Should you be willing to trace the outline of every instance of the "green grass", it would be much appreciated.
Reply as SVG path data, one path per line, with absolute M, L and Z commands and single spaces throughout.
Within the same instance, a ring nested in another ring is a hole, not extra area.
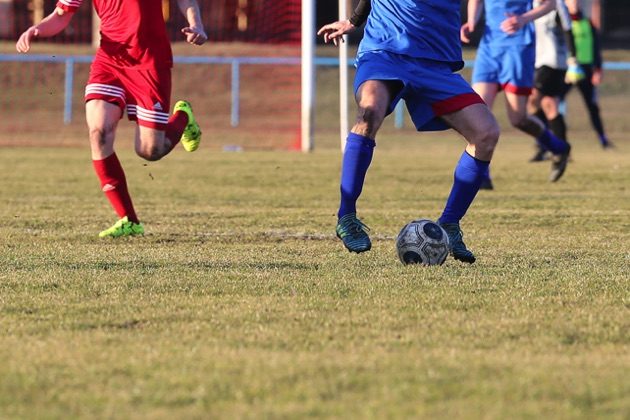
M 316 417 L 355 418 L 630 418 L 630 253 L 630 152 L 626 144 L 611 152 L 599 150 L 591 133 L 575 133 L 573 159 L 564 178 L 556 184 L 546 182 L 550 164 L 525 162 L 534 149 L 523 136 L 506 132 L 493 163 L 496 191 L 481 192 L 463 223 L 468 245 L 476 252 L 479 261 L 470 267 L 449 259 L 442 267 L 404 267 L 396 259 L 393 238 L 405 223 L 415 217 L 437 218 L 449 189 L 454 165 L 463 144 L 452 135 L 393 133 L 382 135 L 359 207 L 362 218 L 373 229 L 374 249 L 365 255 L 348 254 L 334 235 L 340 156 L 335 148 L 309 154 L 256 152 L 220 153 L 209 147 L 191 155 L 178 150 L 161 163 L 143 163 L 121 142 L 119 151 L 137 208 L 148 232 L 143 238 L 99 240 L 96 233 L 115 221 L 92 173 L 87 148 L 2 148 L 0 156 L 0 418 L 293 418 Z
M 508 127 L 500 98 L 494 108 L 504 131 L 492 168 L 497 190 L 481 193 L 463 222 L 466 241 L 479 258 L 471 267 L 449 259 L 442 267 L 403 267 L 396 258 L 393 239 L 404 224 L 415 217 L 438 218 L 450 186 L 453 168 L 464 144 L 452 133 L 415 134 L 408 119 L 404 130 L 394 130 L 391 118 L 384 124 L 359 208 L 361 218 L 372 228 L 373 250 L 363 255 L 348 254 L 334 235 L 339 177 L 337 70 L 319 68 L 315 124 L 316 151 L 312 154 L 252 151 L 292 140 L 292 123 L 274 128 L 283 112 L 294 112 L 284 79 L 262 69 L 242 69 L 275 80 L 273 95 L 259 89 L 261 83 L 243 83 L 244 112 L 241 129 L 229 127 L 229 67 L 175 67 L 174 97 L 190 97 L 204 126 L 205 145 L 194 155 L 178 150 L 161 162 L 145 164 L 130 151 L 133 125 L 121 121 L 117 145 L 135 203 L 148 232 L 142 239 L 98 240 L 97 234 L 116 220 L 100 190 L 89 160 L 81 97 L 87 66 L 77 66 L 74 123 L 61 127 L 63 65 L 6 65 L 0 82 L 4 88 L 0 140 L 0 154 L 0 418 L 520 418 L 630 418 L 630 154 L 628 108 L 629 72 L 608 72 L 600 91 L 604 122 L 617 149 L 604 152 L 598 146 L 577 91 L 570 95 L 568 120 L 573 159 L 564 178 L 557 185 L 546 182 L 550 163 L 530 164 L 531 141 Z M 263 54 L 259 47 L 208 45 L 199 50 L 176 45 L 176 54 Z M 605 59 L 630 60 L 628 51 L 606 51 Z M 244 145 L 246 153 L 220 153 L 224 144 Z M 58 53 L 59 47 L 39 43 L 34 52 Z M 12 52 L 13 43 L 0 43 L 0 51 Z M 276 105 L 261 109 L 261 99 L 271 99 Z M 91 54 L 91 49 L 72 47 L 74 53 Z M 335 54 L 333 49 L 320 48 L 318 55 Z

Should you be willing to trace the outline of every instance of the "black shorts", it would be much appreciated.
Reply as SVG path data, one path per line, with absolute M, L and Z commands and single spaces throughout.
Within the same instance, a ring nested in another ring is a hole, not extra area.
M 565 69 L 555 69 L 547 66 L 543 66 L 535 70 L 535 77 L 534 86 L 542 95 L 547 96 L 556 97 L 564 95 L 566 91 L 565 75 L 566 71 Z

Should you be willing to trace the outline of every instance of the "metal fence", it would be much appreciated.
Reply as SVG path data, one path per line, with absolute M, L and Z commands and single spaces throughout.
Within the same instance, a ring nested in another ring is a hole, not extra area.
M 238 127 L 240 120 L 240 103 L 241 65 L 274 65 L 293 66 L 301 64 L 301 59 L 297 57 L 223 57 L 213 56 L 205 57 L 175 56 L 174 61 L 178 64 L 186 64 L 227 65 L 231 66 L 230 87 L 231 106 L 230 113 L 230 123 L 231 127 Z M 91 63 L 94 56 L 84 55 L 58 55 L 54 56 L 41 54 L 24 55 L 20 54 L 0 54 L 0 62 L 28 62 L 65 63 L 63 119 L 65 125 L 71 123 L 73 118 L 73 91 L 75 75 L 74 69 L 76 63 Z M 604 62 L 604 70 L 621 71 L 630 71 L 630 62 Z M 339 59 L 334 57 L 316 57 L 315 66 L 334 67 L 339 67 Z M 403 121 L 403 109 L 400 105 L 395 114 L 395 127 L 402 127 Z M 473 61 L 466 61 L 465 68 L 472 68 Z M 354 66 L 354 59 L 348 59 L 348 66 Z

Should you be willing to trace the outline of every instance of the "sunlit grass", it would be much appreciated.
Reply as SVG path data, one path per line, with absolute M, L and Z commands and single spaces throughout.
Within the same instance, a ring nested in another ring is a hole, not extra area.
M 549 163 L 527 164 L 532 147 L 522 136 L 504 135 L 493 166 L 496 191 L 481 192 L 463 223 L 468 245 L 476 251 L 479 261 L 470 267 L 449 259 L 442 267 L 403 267 L 396 258 L 393 239 L 404 223 L 416 217 L 438 218 L 450 186 L 452 170 L 463 145 L 452 135 L 382 135 L 358 210 L 372 229 L 374 249 L 365 255 L 348 254 L 334 236 L 340 158 L 338 150 L 317 150 L 314 154 L 249 152 L 221 153 L 202 149 L 193 155 L 178 150 L 159 163 L 143 163 L 122 142 L 119 151 L 137 208 L 148 232 L 144 238 L 100 241 L 95 234 L 116 219 L 98 188 L 86 149 L 0 149 L 0 303 L 0 418 L 116 417 L 197 418 L 325 417 L 350 418 L 433 417 L 485 418 L 627 418 L 630 413 L 629 342 L 630 155 L 626 145 L 605 153 L 587 136 L 575 139 L 573 159 L 565 177 L 555 185 L 546 181 Z

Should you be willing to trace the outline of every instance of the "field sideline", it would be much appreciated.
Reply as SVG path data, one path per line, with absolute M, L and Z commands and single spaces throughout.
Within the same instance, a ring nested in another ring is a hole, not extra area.
M 630 288 L 628 277 L 630 262 L 630 149 L 622 142 L 617 150 L 602 152 L 591 134 L 574 136 L 573 159 L 564 178 L 556 184 L 546 182 L 549 163 L 526 163 L 534 148 L 525 137 L 506 131 L 493 164 L 496 191 L 481 193 L 463 224 L 468 245 L 478 253 L 478 263 L 468 267 L 450 259 L 441 267 L 404 267 L 396 260 L 393 239 L 403 224 L 416 217 L 436 218 L 443 205 L 462 144 L 451 134 L 387 135 L 378 148 L 359 207 L 375 238 L 373 251 L 361 256 L 347 253 L 333 234 L 338 193 L 339 151 L 331 147 L 309 155 L 281 152 L 221 153 L 209 146 L 192 155 L 179 150 L 159 163 L 144 163 L 121 143 L 119 151 L 147 236 L 125 240 L 98 240 L 96 234 L 115 220 L 92 174 L 87 148 L 1 148 L 0 159 L 0 319 L 0 418 L 292 418 L 315 417 L 356 418 L 598 418 L 627 419 L 630 415 Z

